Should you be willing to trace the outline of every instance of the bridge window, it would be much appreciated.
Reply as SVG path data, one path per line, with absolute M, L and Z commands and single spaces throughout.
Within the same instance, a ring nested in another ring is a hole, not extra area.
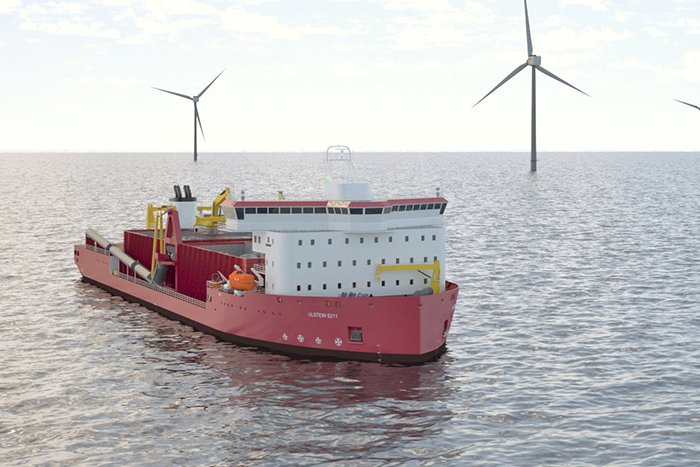
M 325 207 L 318 207 L 314 208 L 314 213 L 319 214 L 326 214 L 326 212 L 327 212 Z
M 386 214 L 390 213 L 392 209 L 391 207 L 386 207 L 383 209 L 383 213 Z
M 396 205 L 395 205 L 391 207 L 391 211 L 394 212 L 398 210 L 398 206 Z
M 406 205 L 401 205 L 397 208 L 400 208 L 398 209 L 401 213 L 401 211 L 405 211 L 406 209 Z
M 279 214 L 279 208 L 277 207 L 273 207 L 269 208 L 269 214 Z
M 314 208 L 310 207 L 304 207 L 303 209 L 303 213 L 306 214 L 312 214 L 314 212 Z
M 256 208 L 252 207 L 246 207 L 245 210 L 245 214 L 255 214 L 256 212 Z
M 284 207 L 280 208 L 280 213 L 283 214 L 290 214 L 291 210 L 291 208 L 287 207 Z
M 430 210 L 434 209 L 434 207 L 435 205 L 431 203 L 429 204 L 428 205 L 427 209 Z
M 421 204 L 420 206 L 420 210 L 425 210 L 427 209 L 427 205 L 425 204 Z
M 266 207 L 261 207 L 257 208 L 257 213 L 260 214 L 267 214 L 268 212 L 268 208 Z
M 300 207 L 292 207 L 291 209 L 291 213 L 294 214 L 301 214 L 302 212 L 302 208 Z
M 366 208 L 365 210 L 365 214 L 369 215 L 382 214 L 383 210 L 382 208 Z
M 363 213 L 363 209 L 361 208 L 350 208 L 350 214 L 353 215 L 362 215 Z
M 242 208 L 235 208 L 235 214 L 237 219 L 243 220 L 244 218 L 244 209 Z
M 415 210 L 419 210 L 420 209 L 420 205 L 418 204 L 414 204 L 413 207 L 414 212 Z
M 413 205 L 406 205 L 406 211 L 412 211 L 413 209 Z
M 441 216 L 444 212 L 446 207 L 446 203 L 442 203 L 440 210 L 440 214 Z

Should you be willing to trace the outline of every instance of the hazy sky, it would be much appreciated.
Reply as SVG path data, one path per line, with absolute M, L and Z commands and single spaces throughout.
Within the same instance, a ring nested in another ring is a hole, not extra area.
M 474 109 L 472 105 L 526 58 L 523 0 L 251 0 L 229 1 L 181 0 L 128 0 L 60 1 L 0 0 L 1 111 L 0 151 L 192 151 L 192 105 L 189 101 L 151 89 L 156 86 L 186 94 L 197 94 L 220 70 L 227 70 L 203 97 L 199 107 L 207 141 L 200 143 L 200 151 L 324 150 L 329 144 L 346 144 L 357 150 L 476 151 L 529 150 L 530 74 L 527 69 Z M 529 7 L 535 53 L 543 56 L 543 66 L 591 95 L 590 99 L 542 75 L 538 76 L 539 149 L 543 150 L 697 150 L 700 146 L 700 112 L 672 101 L 673 97 L 700 105 L 700 0 L 530 0 Z

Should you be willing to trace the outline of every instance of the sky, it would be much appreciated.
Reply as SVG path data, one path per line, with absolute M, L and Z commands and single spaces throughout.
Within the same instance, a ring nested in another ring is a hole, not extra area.
M 199 143 L 199 152 L 292 151 L 324 151 L 330 144 L 345 144 L 357 151 L 528 151 L 530 134 L 530 69 L 525 70 L 476 107 L 475 103 L 527 58 L 523 0 L 112 0 L 56 1 L 0 0 L 0 41 L 1 73 L 0 152 L 29 151 L 114 151 L 191 152 L 193 141 L 193 105 L 184 99 L 154 90 L 153 86 L 191 95 L 199 93 L 220 71 L 226 70 L 201 99 L 199 109 L 206 140 Z M 700 111 L 674 102 L 674 98 L 700 105 L 700 0 L 532 0 L 528 2 L 535 54 L 542 56 L 542 66 L 589 94 L 589 98 L 539 73 L 538 78 L 538 146 L 541 151 L 694 151 L 700 149 Z

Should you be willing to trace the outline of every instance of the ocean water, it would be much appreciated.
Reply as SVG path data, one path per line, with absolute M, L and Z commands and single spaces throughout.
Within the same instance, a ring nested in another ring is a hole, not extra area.
M 427 196 L 439 189 L 447 199 L 448 278 L 462 285 L 447 353 L 438 362 L 408 367 L 351 362 L 314 362 L 229 345 L 81 282 L 72 257 L 72 244 L 82 242 L 84 229 L 91 226 L 115 241 L 124 229 L 144 225 L 146 203 L 167 201 L 175 184 L 190 184 L 201 201 L 209 201 L 226 185 L 252 199 L 274 197 L 279 189 L 289 198 L 322 198 L 323 155 L 296 154 L 202 154 L 196 165 L 188 154 L 0 154 L 0 188 L 4 195 L 0 258 L 0 465 L 173 465 L 674 465 L 700 464 L 700 154 L 632 153 L 541 153 L 539 173 L 530 175 L 528 154 L 355 154 L 357 177 L 372 181 L 376 197 Z

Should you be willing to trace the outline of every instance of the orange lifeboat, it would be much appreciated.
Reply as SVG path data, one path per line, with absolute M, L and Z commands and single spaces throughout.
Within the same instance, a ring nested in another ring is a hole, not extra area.
M 229 283 L 231 287 L 235 290 L 239 290 L 246 291 L 253 290 L 256 286 L 255 280 L 255 276 L 251 274 L 247 274 L 237 270 L 235 270 L 230 274 L 229 279 Z

